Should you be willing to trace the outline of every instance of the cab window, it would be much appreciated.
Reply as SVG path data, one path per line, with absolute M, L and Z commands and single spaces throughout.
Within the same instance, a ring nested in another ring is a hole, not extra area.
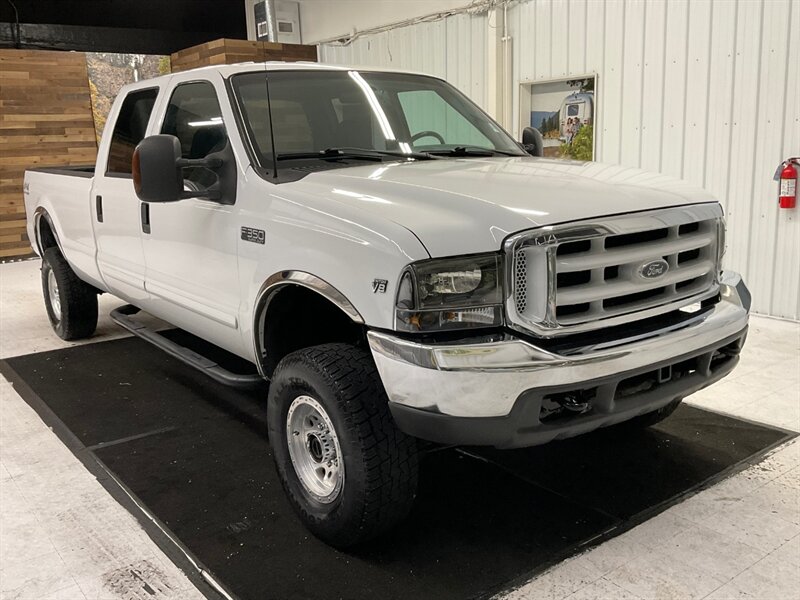
M 439 144 L 457 145 L 462 144 L 492 148 L 493 144 L 485 135 L 451 104 L 433 90 L 422 89 L 398 92 L 397 97 L 402 108 L 413 146 L 417 148 L 434 147 Z
M 160 133 L 176 136 L 180 143 L 183 158 L 198 159 L 223 150 L 227 143 L 227 133 L 222 119 L 220 105 L 214 87 L 209 81 L 182 84 L 176 87 L 170 99 Z M 216 182 L 216 177 L 213 172 L 203 168 L 184 169 L 184 181 L 190 188 L 204 189 Z
M 106 171 L 107 174 L 122 175 L 131 175 L 132 171 L 131 165 L 134 151 L 139 142 L 144 138 L 155 101 L 158 94 L 158 88 L 132 91 L 125 97 L 115 123 L 110 145 Z

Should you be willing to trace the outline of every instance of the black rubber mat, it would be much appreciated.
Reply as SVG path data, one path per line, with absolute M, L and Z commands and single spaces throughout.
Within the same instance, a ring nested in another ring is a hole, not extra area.
M 423 460 L 419 496 L 412 514 L 395 532 L 352 553 L 336 552 L 310 536 L 290 510 L 272 465 L 264 420 L 266 388 L 247 393 L 220 386 L 138 339 L 131 338 L 8 359 L 1 370 L 56 431 L 106 466 L 225 588 L 242 599 L 417 598 L 465 598 L 491 595 L 545 567 L 659 512 L 681 497 L 748 463 L 790 436 L 787 432 L 684 406 L 660 426 L 634 433 L 608 429 L 576 439 L 525 450 L 451 449 L 431 453 Z

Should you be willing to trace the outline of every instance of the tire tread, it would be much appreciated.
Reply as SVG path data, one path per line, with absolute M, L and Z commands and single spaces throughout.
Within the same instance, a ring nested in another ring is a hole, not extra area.
M 52 247 L 45 250 L 43 259 L 54 273 L 58 284 L 62 308 L 61 320 L 57 323 L 52 316 L 45 278 L 46 274 L 43 267 L 43 290 L 48 311 L 48 315 L 59 337 L 68 341 L 90 337 L 96 329 L 98 316 L 98 308 L 97 293 L 95 289 L 78 278 L 57 247 Z
M 346 426 L 352 435 L 358 439 L 366 478 L 365 487 L 367 491 L 362 506 L 358 525 L 335 539 L 326 541 L 340 547 L 346 547 L 366 541 L 389 529 L 407 516 L 416 494 L 418 461 L 417 440 L 401 432 L 396 426 L 388 408 L 388 400 L 371 356 L 365 350 L 347 344 L 332 343 L 301 349 L 285 357 L 278 366 L 273 376 L 273 381 L 279 381 L 283 371 L 299 366 L 314 369 L 334 388 L 345 418 Z

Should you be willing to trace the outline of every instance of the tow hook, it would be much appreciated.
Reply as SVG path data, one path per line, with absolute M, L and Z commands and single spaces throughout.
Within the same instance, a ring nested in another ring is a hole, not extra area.
M 585 391 L 577 390 L 548 395 L 543 398 L 540 414 L 540 421 L 545 422 L 552 419 L 569 415 L 576 415 L 588 412 L 592 409 L 590 401 L 595 395 L 593 390 Z
M 588 411 L 590 407 L 588 399 L 585 395 L 570 392 L 554 399 L 561 405 L 562 408 L 570 412 L 580 414 Z

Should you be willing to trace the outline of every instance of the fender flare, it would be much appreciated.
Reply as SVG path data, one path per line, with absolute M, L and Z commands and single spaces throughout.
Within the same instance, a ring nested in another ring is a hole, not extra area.
M 53 235 L 57 246 L 62 255 L 64 254 L 62 243 L 61 243 L 57 229 L 48 211 L 43 207 L 40 206 L 35 209 L 33 217 L 34 221 L 34 242 L 40 256 L 43 256 L 44 250 L 41 239 L 41 221 L 44 219 Z
M 265 319 L 270 302 L 280 290 L 288 286 L 296 286 L 303 287 L 317 293 L 338 308 L 356 324 L 364 325 L 365 321 L 353 304 L 335 287 L 320 277 L 304 271 L 290 270 L 283 270 L 270 275 L 262 285 L 256 297 L 253 316 L 253 345 L 259 371 L 262 376 L 267 377 L 264 372 L 265 348 L 264 336 L 265 332 Z

